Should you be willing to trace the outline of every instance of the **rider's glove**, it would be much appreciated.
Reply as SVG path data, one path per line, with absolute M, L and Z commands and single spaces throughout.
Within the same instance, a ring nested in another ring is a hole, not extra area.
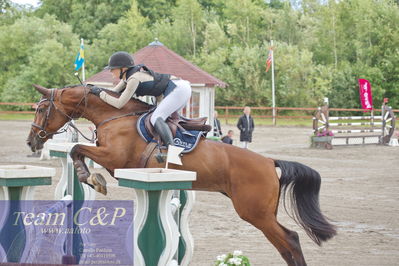
M 90 93 L 91 93 L 99 97 L 102 90 L 102 88 L 94 86 L 90 89 Z

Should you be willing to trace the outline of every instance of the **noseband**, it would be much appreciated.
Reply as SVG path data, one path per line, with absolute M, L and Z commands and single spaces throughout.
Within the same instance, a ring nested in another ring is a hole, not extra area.
M 67 127 L 64 127 L 62 130 L 54 132 L 50 132 L 50 133 L 46 131 L 46 127 L 47 127 L 52 108 L 59 112 L 64 116 L 68 118 L 68 120 L 67 124 L 72 127 L 77 128 L 71 123 L 71 119 L 80 118 L 78 117 L 69 116 L 69 115 L 62 111 L 54 104 L 55 92 L 56 89 L 51 89 L 50 99 L 46 98 L 45 98 L 39 101 L 38 106 L 38 107 L 44 102 L 49 101 L 50 103 L 49 107 L 48 107 L 43 125 L 39 125 L 33 122 L 32 127 L 39 129 L 39 132 L 35 135 L 39 136 L 37 137 L 42 140 L 46 138 L 46 137 L 50 137 L 54 135 L 63 133 L 67 131 Z M 86 92 L 80 101 L 75 108 L 75 110 L 76 110 L 78 106 L 82 103 L 85 98 L 86 100 Z M 87 105 L 87 101 L 85 101 L 85 106 Z M 39 108 L 37 108 L 36 113 L 38 112 Z

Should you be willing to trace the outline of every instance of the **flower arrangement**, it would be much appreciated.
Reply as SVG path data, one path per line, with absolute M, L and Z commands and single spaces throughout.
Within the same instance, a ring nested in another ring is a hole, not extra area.
M 240 250 L 237 250 L 233 252 L 233 254 L 230 253 L 226 255 L 227 254 L 223 254 L 219 256 L 217 256 L 217 260 L 215 264 L 215 266 L 232 266 L 236 265 L 243 266 L 250 266 L 249 259 L 245 256 L 244 256 Z
M 317 137 L 328 136 L 334 136 L 333 132 L 329 130 L 325 129 L 318 131 L 316 134 Z

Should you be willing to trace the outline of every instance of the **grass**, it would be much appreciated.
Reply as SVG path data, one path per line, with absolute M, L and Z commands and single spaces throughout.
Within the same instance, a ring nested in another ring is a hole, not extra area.
M 280 119 L 277 119 L 277 126 L 299 126 L 312 127 L 312 120 L 310 119 L 289 119 L 284 118 Z M 33 121 L 34 115 L 32 114 L 1 114 L 0 112 L 0 120 L 4 120 L 8 121 L 12 120 L 29 121 Z M 272 119 L 262 118 L 255 119 L 255 126 L 272 126 Z M 227 122 L 228 122 L 227 125 L 235 126 L 238 120 L 239 119 L 233 118 L 229 118 Z M 226 124 L 226 119 L 222 118 L 220 120 L 222 124 Z M 79 122 L 86 122 L 86 120 L 84 119 L 80 119 Z
M 0 113 L 0 122 L 1 120 L 5 121 L 9 121 L 13 120 L 18 121 L 33 121 L 34 117 L 34 114 L 4 114 Z M 83 118 L 80 118 L 77 123 L 84 122 L 82 123 L 89 122 L 89 121 Z
M 1 114 L 0 112 L 0 120 L 22 120 L 20 121 L 28 120 L 33 121 L 34 115 L 35 114 Z

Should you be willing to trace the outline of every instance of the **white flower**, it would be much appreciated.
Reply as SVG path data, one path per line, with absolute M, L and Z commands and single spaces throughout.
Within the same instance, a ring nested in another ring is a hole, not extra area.
M 226 254 L 222 254 L 222 255 L 217 256 L 217 260 L 220 261 L 224 261 L 227 257 L 227 255 Z
M 233 252 L 233 256 L 239 256 L 243 254 L 242 251 L 238 250 L 236 250 Z
M 240 258 L 236 258 L 235 265 L 241 265 L 242 263 L 242 259 Z
M 242 261 L 242 260 L 243 259 L 239 258 L 233 257 L 235 258 L 230 258 L 228 261 L 228 263 L 236 265 L 241 265 Z
M 217 265 L 220 266 L 229 266 L 223 262 L 221 262 Z

